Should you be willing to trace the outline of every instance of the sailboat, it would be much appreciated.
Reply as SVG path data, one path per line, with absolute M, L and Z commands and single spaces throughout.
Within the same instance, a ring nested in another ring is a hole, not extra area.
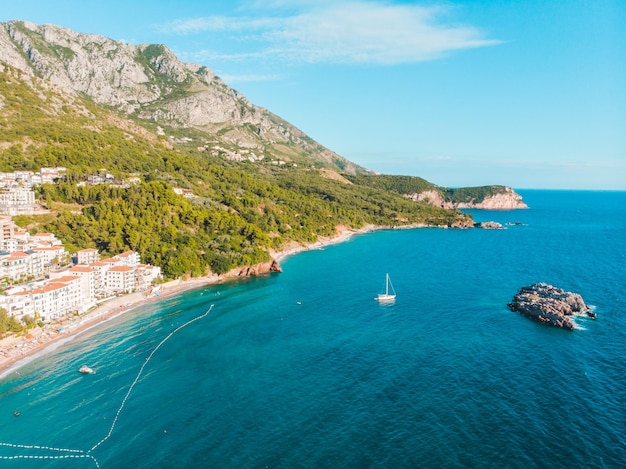
M 379 293 L 375 300 L 381 302 L 389 302 L 394 301 L 396 297 L 396 293 L 394 288 L 392 284 L 388 272 L 385 279 L 385 293 Z

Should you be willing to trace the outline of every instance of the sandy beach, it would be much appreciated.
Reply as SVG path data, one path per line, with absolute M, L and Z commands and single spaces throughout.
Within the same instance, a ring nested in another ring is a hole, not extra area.
M 0 340 L 0 378 L 4 377 L 35 358 L 52 350 L 64 339 L 70 340 L 85 331 L 125 313 L 138 306 L 160 301 L 188 290 L 235 279 L 241 277 L 242 268 L 237 268 L 221 276 L 216 275 L 174 280 L 161 285 L 158 296 L 145 292 L 122 295 L 106 300 L 91 310 L 81 315 L 67 316 L 63 318 L 29 330 L 23 335 L 10 335 Z M 279 263 L 289 256 L 308 250 L 317 249 L 345 241 L 355 235 L 377 230 L 375 226 L 367 226 L 357 231 L 338 226 L 336 236 L 320 239 L 313 243 L 305 245 L 293 242 L 280 251 L 269 251 L 272 258 Z
M 122 295 L 106 300 L 88 312 L 78 315 L 69 316 L 50 322 L 41 327 L 36 327 L 28 331 L 23 335 L 11 335 L 0 340 L 0 378 L 31 361 L 34 356 L 39 356 L 49 350 L 53 350 L 59 341 L 75 337 L 81 333 L 129 311 L 137 306 L 159 301 L 190 289 L 196 288 L 219 281 L 216 275 L 211 277 L 194 278 L 187 280 L 175 280 L 161 285 L 158 296 L 145 292 Z

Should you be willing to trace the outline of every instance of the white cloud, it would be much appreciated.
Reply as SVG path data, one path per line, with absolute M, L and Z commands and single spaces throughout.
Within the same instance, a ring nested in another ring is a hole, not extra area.
M 298 12 L 280 15 L 277 11 L 259 16 L 217 16 L 175 21 L 167 25 L 167 31 L 179 34 L 211 34 L 232 35 L 231 40 L 243 48 L 243 57 L 260 57 L 287 60 L 291 62 L 367 64 L 382 64 L 387 65 L 413 63 L 439 58 L 453 51 L 493 45 L 501 41 L 487 39 L 481 31 L 470 25 L 446 24 L 444 20 L 449 10 L 443 7 L 430 7 L 377 2 L 354 1 L 350 2 L 300 2 Z M 228 58 L 236 59 L 231 53 Z
M 250 74 L 246 75 L 221 75 L 222 80 L 228 83 L 256 82 L 269 81 L 275 81 L 282 80 L 284 77 L 278 74 Z
M 178 34 L 193 34 L 203 32 L 232 32 L 249 31 L 279 28 L 282 21 L 271 18 L 229 17 L 224 16 L 212 16 L 210 17 L 196 18 L 184 20 L 175 20 L 168 24 L 166 30 Z

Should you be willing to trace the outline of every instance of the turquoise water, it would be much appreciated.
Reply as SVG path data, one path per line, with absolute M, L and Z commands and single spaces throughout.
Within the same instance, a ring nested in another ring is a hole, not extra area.
M 153 305 L 143 306 L 89 332 L 0 380 L 0 458 L 0 467 L 127 468 L 180 467 L 235 468 L 412 468 L 416 467 L 609 468 L 626 466 L 626 342 L 624 302 L 626 287 L 626 192 L 520 191 L 531 209 L 506 212 L 472 212 L 477 221 L 520 222 L 503 230 L 455 230 L 429 229 L 384 231 L 358 236 L 345 243 L 292 256 L 282 263 L 284 273 L 195 290 Z M 578 319 L 578 328 L 571 332 L 543 326 L 508 310 L 506 305 L 521 286 L 541 280 L 581 294 L 595 308 L 598 320 Z M 388 271 L 398 295 L 396 302 L 385 306 L 374 301 Z M 98 371 L 85 377 L 76 372 L 85 363 Z

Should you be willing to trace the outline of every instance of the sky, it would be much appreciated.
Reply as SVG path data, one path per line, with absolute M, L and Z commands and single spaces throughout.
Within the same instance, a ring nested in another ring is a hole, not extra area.
M 134 44 L 152 43 L 165 44 L 183 61 L 205 65 L 254 103 L 282 117 L 331 150 L 360 165 L 382 173 L 420 176 L 439 186 L 454 187 L 499 184 L 519 189 L 575 189 L 626 190 L 626 0 L 499 0 L 487 1 L 333 0 L 124 0 L 22 0 L 2 3 L 0 22 L 16 19 L 42 24 L 53 24 Z

